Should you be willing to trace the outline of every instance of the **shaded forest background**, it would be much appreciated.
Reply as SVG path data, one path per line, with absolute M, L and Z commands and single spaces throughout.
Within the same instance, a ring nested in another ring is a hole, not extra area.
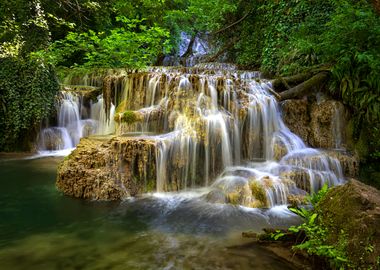
M 328 71 L 329 77 L 326 92 L 345 103 L 352 111 L 354 121 L 352 132 L 362 161 L 375 166 L 380 158 L 380 75 L 380 0 L 283 0 L 271 1 L 249 0 L 218 0 L 214 1 L 198 0 L 141 0 L 131 1 L 119 0 L 101 1 L 79 0 L 36 1 L 12 0 L 2 2 L 0 8 L 0 122 L 2 127 L 0 137 L 0 151 L 29 150 L 31 139 L 39 128 L 40 123 L 54 111 L 56 93 L 60 89 L 56 77 L 57 69 L 74 68 L 84 72 L 96 68 L 139 68 L 160 63 L 164 55 L 177 55 L 182 31 L 194 37 L 199 36 L 208 38 L 214 47 L 209 59 L 234 63 L 243 69 L 259 69 L 269 77 L 280 77 L 322 70 Z

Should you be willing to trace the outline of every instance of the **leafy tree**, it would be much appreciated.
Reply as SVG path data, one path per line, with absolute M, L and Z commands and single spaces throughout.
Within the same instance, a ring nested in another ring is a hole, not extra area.
M 119 16 L 115 19 L 123 25 L 120 27 L 114 28 L 106 32 L 95 32 L 91 30 L 81 33 L 69 32 L 65 39 L 57 41 L 50 47 L 48 51 L 40 51 L 34 54 L 33 57 L 45 58 L 50 64 L 57 65 L 63 65 L 68 62 L 75 62 L 79 54 L 79 61 L 74 64 L 79 64 L 85 67 L 108 67 L 112 68 L 119 67 L 125 67 L 136 68 L 145 66 L 153 63 L 159 53 L 168 51 L 169 47 L 168 43 L 165 39 L 169 37 L 169 32 L 162 28 L 158 27 L 149 27 L 143 24 L 144 20 L 133 19 L 129 19 L 123 16 Z

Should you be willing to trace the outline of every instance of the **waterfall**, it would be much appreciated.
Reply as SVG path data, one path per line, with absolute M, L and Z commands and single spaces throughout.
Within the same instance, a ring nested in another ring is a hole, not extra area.
M 339 161 L 315 149 L 308 148 L 304 142 L 287 128 L 282 119 L 278 104 L 271 92 L 271 82 L 259 78 L 261 73 L 237 71 L 233 66 L 219 64 L 205 64 L 190 68 L 156 68 L 147 73 L 138 73 L 130 74 L 124 79 L 122 96 L 125 103 L 125 110 L 136 115 L 134 123 L 118 122 L 116 130 L 119 135 L 136 136 L 136 132 L 144 136 L 156 141 L 157 192 L 161 192 L 208 186 L 216 194 L 222 193 L 226 202 L 255 207 L 268 207 L 288 203 L 289 196 L 302 196 L 308 193 L 318 191 L 325 183 L 331 186 L 343 183 L 344 179 Z M 211 194 L 208 199 L 213 200 Z
M 107 119 L 104 108 L 104 104 L 102 95 L 98 96 L 96 102 L 86 107 L 83 101 L 83 97 L 80 92 L 66 91 L 61 91 L 58 98 L 57 113 L 57 126 L 48 127 L 41 130 L 38 136 L 38 140 L 37 148 L 39 152 L 63 150 L 73 149 L 79 142 L 82 137 L 96 134 L 97 135 L 104 135 L 113 133 L 115 129 L 113 118 L 115 111 L 115 106 L 111 103 L 110 114 L 110 119 Z
M 260 72 L 240 71 L 234 65 L 218 63 L 205 63 L 191 67 L 153 67 L 142 71 L 118 70 L 102 71 L 104 96 L 99 94 L 95 100 L 88 101 L 80 91 L 62 91 L 58 108 L 57 127 L 49 127 L 40 132 L 40 149 L 47 150 L 75 147 L 82 136 L 111 134 L 130 138 L 126 143 L 136 140 L 142 144 L 147 141 L 156 148 L 152 166 L 156 174 L 156 192 L 179 191 L 205 187 L 208 191 L 204 199 L 210 202 L 219 202 L 254 207 L 269 207 L 285 204 L 317 191 L 325 184 L 330 186 L 339 185 L 345 181 L 339 161 L 325 152 L 310 148 L 295 134 L 290 131 L 283 121 L 277 100 L 273 93 L 271 82 L 262 78 Z M 99 87 L 99 75 L 93 74 L 80 79 L 72 77 L 68 82 L 78 81 L 90 84 L 94 87 Z M 337 110 L 333 121 L 337 132 L 342 124 L 340 120 L 341 110 Z M 335 139 L 337 148 L 342 141 L 339 134 Z M 126 170 L 126 163 L 122 163 L 120 171 Z M 137 165 L 133 162 L 128 162 L 135 170 Z

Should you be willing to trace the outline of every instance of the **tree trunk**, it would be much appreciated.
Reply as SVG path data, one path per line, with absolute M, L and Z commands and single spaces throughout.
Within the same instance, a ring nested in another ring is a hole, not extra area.
M 310 69 L 302 73 L 301 73 L 287 77 L 279 77 L 275 79 L 272 81 L 272 85 L 273 89 L 277 92 L 281 92 L 285 90 L 289 90 L 291 88 L 309 79 L 315 75 L 322 72 L 330 72 L 331 70 L 331 66 L 330 64 L 326 64 L 320 66 L 313 69 Z
M 380 14 L 380 0 L 373 0 L 373 2 L 372 0 L 375 11 L 379 14 Z
M 247 18 L 249 14 L 250 14 L 252 10 L 249 10 L 244 16 L 237 21 L 225 27 L 224 28 L 212 33 L 211 34 L 211 35 L 215 35 L 225 31 L 230 28 L 238 24 Z
M 192 36 L 187 49 L 186 52 L 180 57 L 185 57 L 183 58 L 191 56 L 193 53 L 193 47 L 197 34 L 196 32 L 193 36 Z
M 325 71 L 318 73 L 306 81 L 288 90 L 279 93 L 280 97 L 280 100 L 283 100 L 295 98 L 300 98 L 313 91 L 314 90 L 319 90 L 327 80 L 329 75 L 329 72 Z

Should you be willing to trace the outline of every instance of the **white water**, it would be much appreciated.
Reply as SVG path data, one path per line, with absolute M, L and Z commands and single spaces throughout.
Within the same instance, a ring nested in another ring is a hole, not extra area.
M 236 202 L 249 207 L 259 204 L 252 186 L 264 190 L 266 200 L 261 206 L 271 207 L 288 203 L 289 195 L 304 195 L 308 192 L 316 192 L 326 183 L 331 186 L 343 183 L 344 179 L 339 161 L 315 149 L 308 148 L 302 140 L 288 129 L 282 120 L 276 99 L 270 92 L 271 84 L 267 81 L 258 79 L 261 74 L 254 72 L 240 72 L 229 66 L 226 70 L 217 69 L 224 65 L 208 65 L 202 66 L 210 70 L 197 71 L 197 67 L 184 72 L 173 69 L 157 69 L 147 74 L 135 74 L 125 80 L 122 95 L 127 102 L 127 110 L 135 110 L 144 115 L 142 123 L 132 124 L 120 124 L 117 130 L 122 135 L 124 131 L 133 132 L 142 132 L 145 137 L 156 140 L 157 144 L 156 162 L 157 172 L 157 191 L 185 190 L 189 188 L 206 187 L 216 194 L 223 193 L 226 197 L 226 202 L 232 203 L 230 196 L 238 197 Z M 160 133 L 165 135 L 153 136 L 148 133 Z
M 308 148 L 302 140 L 288 129 L 282 119 L 277 102 L 270 90 L 271 86 L 270 82 L 260 79 L 260 73 L 254 72 L 237 71 L 233 65 L 219 64 L 203 64 L 191 69 L 171 68 L 153 68 L 144 73 L 121 71 L 112 75 L 115 81 L 113 90 L 116 105 L 123 103 L 123 110 L 134 111 L 142 118 L 134 123 L 116 123 L 116 131 L 117 135 L 136 135 L 156 141 L 157 192 L 186 191 L 206 187 L 208 194 L 203 198 L 210 202 L 237 204 L 248 207 L 272 207 L 289 203 L 289 195 L 303 196 L 308 193 L 318 191 L 326 182 L 330 187 L 344 182 L 341 166 L 337 160 L 315 149 Z M 50 127 L 41 132 L 40 141 L 40 151 L 53 151 L 75 147 L 81 137 L 96 134 L 100 135 L 114 132 L 115 128 L 114 116 L 115 106 L 111 105 L 109 121 L 106 117 L 103 97 L 99 96 L 97 102 L 86 108 L 79 94 L 71 92 L 63 92 L 58 112 L 58 127 Z M 338 129 L 342 122 L 334 120 Z M 341 139 L 338 135 L 336 140 L 338 145 Z
M 87 109 L 83 103 L 83 99 L 80 93 L 68 91 L 61 91 L 57 108 L 57 126 L 48 127 L 41 130 L 38 137 L 38 143 L 37 148 L 40 156 L 63 156 L 72 151 L 79 142 L 82 137 L 93 135 L 105 135 L 113 133 L 115 129 L 113 118 L 115 111 L 115 106 L 112 104 L 110 111 L 110 117 L 108 120 L 104 109 L 104 104 L 102 95 L 99 96 L 94 104 L 91 104 Z

